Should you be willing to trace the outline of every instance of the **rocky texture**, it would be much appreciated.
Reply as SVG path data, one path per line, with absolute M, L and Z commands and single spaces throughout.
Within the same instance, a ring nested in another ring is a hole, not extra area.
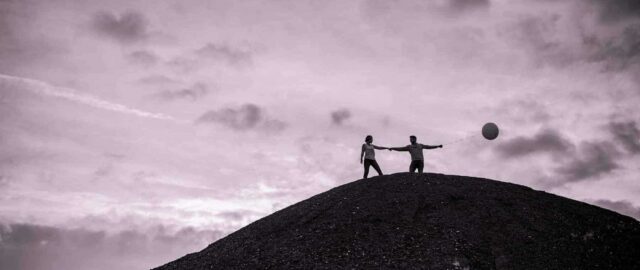
M 484 179 L 449 175 L 401 173 L 356 181 L 335 188 L 293 205 L 255 222 L 223 238 L 197 253 L 190 254 L 156 269 L 160 270 L 213 269 L 381 269 L 388 268 L 411 269 L 640 269 L 640 223 L 636 220 L 599 207 L 514 184 Z

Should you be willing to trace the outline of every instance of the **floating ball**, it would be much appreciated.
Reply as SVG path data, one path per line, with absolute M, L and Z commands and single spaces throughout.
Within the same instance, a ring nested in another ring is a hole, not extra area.
M 482 136 L 488 140 L 493 140 L 497 138 L 499 133 L 499 131 L 498 127 L 495 123 L 489 122 L 490 123 L 486 123 L 482 128 Z

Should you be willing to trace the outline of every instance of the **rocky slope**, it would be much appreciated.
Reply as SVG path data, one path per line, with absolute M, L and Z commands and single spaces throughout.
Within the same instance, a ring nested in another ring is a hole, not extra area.
M 518 185 L 486 179 L 436 174 L 420 174 L 401 173 L 356 181 L 335 188 L 293 205 L 255 222 L 217 241 L 198 253 L 190 254 L 156 269 L 160 270 L 213 269 L 383 269 L 388 268 L 411 269 L 640 269 L 640 223 L 634 219 L 591 205 Z

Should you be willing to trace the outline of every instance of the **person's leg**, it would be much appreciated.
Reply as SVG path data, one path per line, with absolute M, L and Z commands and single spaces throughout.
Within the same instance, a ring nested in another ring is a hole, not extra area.
M 368 175 L 369 169 L 370 164 L 369 159 L 365 159 L 364 162 L 364 174 L 363 179 L 367 179 Z
M 413 160 L 410 164 L 409 172 L 411 172 L 411 173 L 415 172 L 416 168 L 416 162 L 414 161 Z
M 376 170 L 379 175 L 383 175 L 383 174 L 376 160 L 373 160 L 372 159 L 371 164 L 375 170 Z
M 423 173 L 424 163 L 423 161 L 418 161 L 416 166 L 418 170 L 418 173 L 421 173 L 419 174 Z

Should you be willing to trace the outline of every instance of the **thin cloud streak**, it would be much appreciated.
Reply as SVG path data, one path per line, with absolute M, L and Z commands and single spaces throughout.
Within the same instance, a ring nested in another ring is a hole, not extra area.
M 159 113 L 154 113 L 128 107 L 124 105 L 111 102 L 87 95 L 72 93 L 73 89 L 56 87 L 44 82 L 32 79 L 12 76 L 4 74 L 0 74 L 0 79 L 30 84 L 37 87 L 28 89 L 38 94 L 62 98 L 67 100 L 97 108 L 145 118 L 149 118 L 163 120 L 167 120 L 179 122 L 186 122 L 178 120 L 174 117 Z

